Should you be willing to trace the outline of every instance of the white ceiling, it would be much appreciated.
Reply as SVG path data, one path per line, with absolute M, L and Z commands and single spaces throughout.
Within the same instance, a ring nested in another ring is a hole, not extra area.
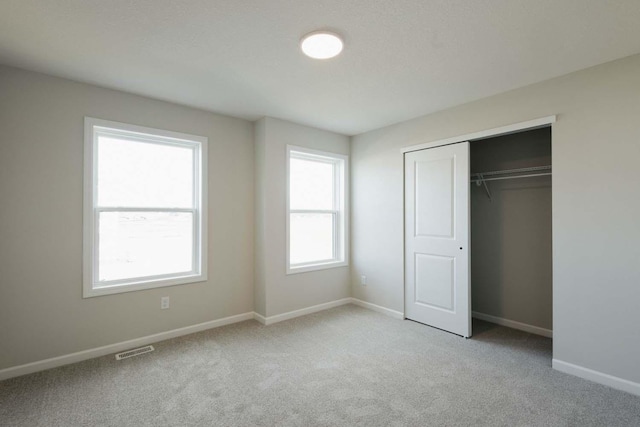
M 0 63 L 6 64 L 197 107 L 251 120 L 267 115 L 351 135 L 376 128 L 640 52 L 640 0 L 207 0 L 0 0 Z M 299 37 L 315 29 L 331 29 L 344 35 L 346 45 L 342 56 L 325 62 L 308 59 L 299 52 Z

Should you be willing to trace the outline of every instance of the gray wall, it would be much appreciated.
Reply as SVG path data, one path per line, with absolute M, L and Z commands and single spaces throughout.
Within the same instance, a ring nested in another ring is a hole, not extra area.
M 403 311 L 403 158 L 400 148 L 556 114 L 559 118 L 552 128 L 553 184 L 553 300 L 554 358 L 563 361 L 640 383 L 638 364 L 640 357 L 640 285 L 640 228 L 638 220 L 640 216 L 640 121 L 640 55 L 616 61 L 353 137 L 352 145 L 352 288 L 354 297 L 398 311 Z M 359 286 L 359 274 L 367 274 L 367 287 Z
M 478 312 L 547 329 L 552 329 L 552 206 L 551 177 L 546 176 L 507 180 L 499 180 L 487 182 L 491 195 L 490 201 L 483 186 L 471 185 L 471 267 L 472 311 Z M 530 131 L 472 142 L 470 148 L 472 173 L 545 165 L 551 164 L 551 128 Z
M 253 165 L 253 123 L 129 94 L 6 67 L 0 68 L 0 369 L 187 326 L 253 310 Z M 209 278 L 206 282 L 82 299 L 83 121 L 85 115 L 105 119 L 206 136 L 209 140 L 209 270 Z M 171 296 L 171 309 L 160 310 L 160 296 Z
M 349 266 L 286 275 L 286 145 L 294 145 L 346 155 L 350 155 L 350 142 L 349 137 L 268 117 L 256 122 L 256 163 L 257 179 L 260 183 L 256 189 L 256 277 L 256 311 L 265 316 L 272 316 L 349 297 L 351 292 Z

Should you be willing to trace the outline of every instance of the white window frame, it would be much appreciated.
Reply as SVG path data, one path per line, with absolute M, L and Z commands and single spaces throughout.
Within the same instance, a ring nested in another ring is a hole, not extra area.
M 287 144 L 286 151 L 286 274 L 292 274 L 341 267 L 349 265 L 349 246 L 348 225 L 349 215 L 348 210 L 349 200 L 348 189 L 349 169 L 349 159 L 346 155 L 322 151 Z M 334 210 L 291 210 L 290 205 L 290 158 L 296 158 L 335 164 L 334 191 Z M 290 265 L 290 218 L 292 213 L 321 213 L 334 215 L 334 250 L 335 258 L 329 260 L 315 261 L 307 263 Z
M 208 138 L 200 136 L 128 124 L 89 117 L 84 117 L 84 203 L 83 226 L 83 298 L 199 282 L 207 280 L 207 153 Z M 194 155 L 194 191 L 192 208 L 175 208 L 101 207 L 97 206 L 97 167 L 98 157 L 95 148 L 100 135 L 118 136 L 143 142 L 192 148 Z M 102 212 L 121 212 L 119 211 L 186 212 L 192 213 L 193 223 L 193 263 L 191 272 L 150 276 L 102 282 L 98 282 L 98 228 L 99 224 L 98 215 Z

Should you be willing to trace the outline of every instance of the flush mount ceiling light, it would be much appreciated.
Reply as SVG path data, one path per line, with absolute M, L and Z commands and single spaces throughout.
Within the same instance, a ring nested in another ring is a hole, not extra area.
M 315 31 L 304 36 L 301 41 L 301 48 L 304 54 L 315 59 L 327 59 L 332 58 L 341 53 L 344 45 L 342 39 L 337 34 L 325 31 Z

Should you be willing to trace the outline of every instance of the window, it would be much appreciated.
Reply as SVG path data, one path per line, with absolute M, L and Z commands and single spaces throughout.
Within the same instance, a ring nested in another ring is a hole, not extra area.
M 85 117 L 85 175 L 83 296 L 88 297 L 202 281 L 206 280 L 206 214 L 207 138 Z
M 287 274 L 348 265 L 347 256 L 347 156 L 324 152 L 299 147 L 287 146 L 287 175 L 288 179 L 287 216 Z

